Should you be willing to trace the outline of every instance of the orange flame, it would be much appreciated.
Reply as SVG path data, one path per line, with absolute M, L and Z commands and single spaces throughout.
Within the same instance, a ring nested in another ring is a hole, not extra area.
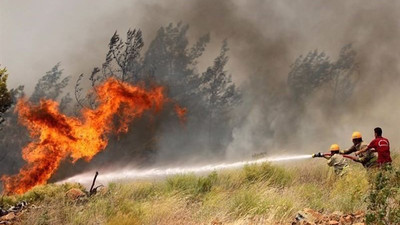
M 89 109 L 82 109 L 82 119 L 74 117 L 69 117 L 59 112 L 58 103 L 51 100 L 41 100 L 39 105 L 34 105 L 28 102 L 25 98 L 18 101 L 16 109 L 19 115 L 20 122 L 28 128 L 32 139 L 34 140 L 25 147 L 22 152 L 24 160 L 28 161 L 24 167 L 20 169 L 19 174 L 11 176 L 3 176 L 1 179 L 4 185 L 4 191 L 9 194 L 15 193 L 18 194 L 24 193 L 37 185 L 45 184 L 59 166 L 61 161 L 70 156 L 74 162 L 82 158 L 89 161 L 99 152 L 106 148 L 108 141 L 107 134 L 116 133 L 127 132 L 129 122 L 141 116 L 144 112 L 153 109 L 158 112 L 168 100 L 164 95 L 162 87 L 157 87 L 148 91 L 141 87 L 135 86 L 117 81 L 116 79 L 111 78 L 96 88 L 98 106 L 95 110 Z M 119 118 L 118 125 L 112 122 L 116 115 Z M 179 117 L 183 116 L 184 112 L 177 111 Z
M 175 105 L 175 110 L 179 118 L 182 123 L 185 123 L 187 118 L 186 117 L 187 112 L 187 108 L 180 107 L 179 105 Z

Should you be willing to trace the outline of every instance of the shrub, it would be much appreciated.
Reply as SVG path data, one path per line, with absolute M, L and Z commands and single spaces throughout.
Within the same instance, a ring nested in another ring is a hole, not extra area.
M 386 166 L 374 174 L 369 193 L 368 200 L 368 211 L 366 216 L 366 220 L 368 224 L 400 224 L 400 169 L 398 168 L 396 169 L 391 166 Z

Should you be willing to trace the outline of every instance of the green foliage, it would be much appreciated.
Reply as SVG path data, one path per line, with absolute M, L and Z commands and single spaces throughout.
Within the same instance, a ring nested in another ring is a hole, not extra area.
M 368 198 L 368 203 L 367 224 L 380 224 L 384 225 L 389 224 L 400 224 L 400 169 L 388 165 L 382 168 L 374 174 L 371 184 L 370 191 Z
M 12 101 L 11 95 L 10 92 L 7 87 L 7 80 L 8 76 L 6 68 L 2 68 L 4 69 L 0 69 L 0 124 L 4 121 L 3 114 L 4 113 L 11 107 Z

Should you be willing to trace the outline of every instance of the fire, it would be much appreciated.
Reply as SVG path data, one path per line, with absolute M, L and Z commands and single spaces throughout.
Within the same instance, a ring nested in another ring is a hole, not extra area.
M 187 108 L 183 108 L 178 105 L 175 105 L 175 110 L 178 116 L 182 123 L 186 122 L 186 120 Z
M 140 117 L 145 111 L 152 111 L 156 112 L 161 110 L 163 106 L 168 100 L 164 94 L 162 87 L 156 87 L 150 90 L 147 90 L 141 87 L 123 83 L 115 79 L 111 78 L 96 88 L 96 92 L 98 97 L 97 101 L 98 105 L 96 109 L 81 109 L 82 118 L 70 117 L 59 112 L 58 103 L 52 100 L 41 100 L 38 105 L 33 105 L 25 99 L 20 99 L 17 104 L 16 109 L 18 113 L 20 122 L 28 128 L 31 137 L 33 141 L 26 146 L 22 151 L 23 159 L 28 162 L 24 167 L 20 169 L 19 174 L 11 176 L 2 176 L 5 193 L 14 193 L 19 194 L 24 193 L 35 186 L 46 183 L 59 166 L 61 161 L 70 156 L 74 162 L 82 158 L 89 161 L 99 152 L 106 148 L 108 141 L 107 135 L 113 133 L 117 134 L 123 132 L 127 132 L 129 123 L 136 118 Z M 180 118 L 184 116 L 181 111 L 176 111 Z M 118 123 L 114 122 L 117 117 Z

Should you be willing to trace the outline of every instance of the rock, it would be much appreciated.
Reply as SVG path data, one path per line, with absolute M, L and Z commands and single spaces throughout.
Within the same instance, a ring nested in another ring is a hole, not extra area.
M 306 208 L 306 209 L 303 210 L 310 215 L 316 220 L 321 220 L 321 219 L 323 215 L 320 213 L 311 209 Z
M 0 216 L 0 220 L 5 221 L 3 220 L 9 221 L 15 219 L 15 217 L 16 217 L 14 212 L 12 212 L 8 213 L 8 214 L 1 217 Z
M 308 224 L 313 225 L 319 224 L 330 225 L 348 225 L 352 224 L 361 225 L 366 225 L 363 223 L 365 220 L 365 214 L 363 211 L 359 211 L 353 214 L 343 214 L 342 212 L 336 211 L 332 213 L 328 214 L 323 214 L 311 209 L 306 208 L 302 211 L 299 211 L 296 216 L 294 222 L 292 222 L 292 225 L 304 225 Z
M 220 219 L 217 218 L 215 219 L 211 222 L 211 225 L 222 225 L 222 222 L 218 220 Z
M 304 224 L 311 223 L 311 224 L 316 222 L 322 220 L 323 215 L 320 213 L 311 209 L 307 208 L 306 207 L 303 211 L 299 211 L 295 219 L 299 222 L 308 222 L 306 223 L 301 223 Z
M 5 209 L 0 208 L 0 217 L 1 217 L 8 214 L 8 211 L 4 210 Z
M 14 206 L 10 207 L 8 210 L 8 212 L 15 212 L 15 213 L 20 211 L 27 207 L 28 203 L 26 201 L 22 201 L 20 202 Z
M 77 188 L 73 188 L 71 189 L 66 192 L 66 197 L 72 200 L 76 200 L 82 197 L 85 197 L 86 195 L 83 191 Z

